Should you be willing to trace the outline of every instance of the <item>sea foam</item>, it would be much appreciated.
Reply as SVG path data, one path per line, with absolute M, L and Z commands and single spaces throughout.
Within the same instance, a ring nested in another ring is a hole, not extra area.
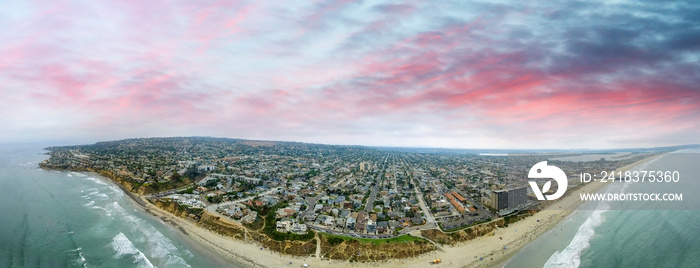
M 91 177 L 87 177 L 86 180 L 88 180 L 97 184 L 104 185 L 104 186 L 108 186 L 108 184 L 98 179 Z
M 120 206 L 118 202 L 113 202 L 107 211 L 113 213 L 123 221 L 129 222 L 128 226 L 130 226 L 129 231 L 132 233 L 137 233 L 142 235 L 137 237 L 135 243 L 146 246 L 144 250 L 156 263 L 166 263 L 169 267 L 173 266 L 182 267 L 191 267 L 187 262 L 179 256 L 181 253 L 192 254 L 188 251 L 178 252 L 178 248 L 173 243 L 173 242 L 152 226 L 143 220 L 127 212 L 124 208 Z
M 119 234 L 114 237 L 111 244 L 113 248 L 116 252 L 115 258 L 121 258 L 125 256 L 131 256 L 133 259 L 133 263 L 138 265 L 140 267 L 154 267 L 152 263 L 146 257 L 141 251 L 136 248 L 133 244 L 124 234 L 120 232 Z
M 590 246 L 590 241 L 595 233 L 595 229 L 601 225 L 604 221 L 603 214 L 611 207 L 606 203 L 599 203 L 596 209 L 579 228 L 579 229 L 570 243 L 563 251 L 557 251 L 549 258 L 544 267 L 578 267 L 580 263 L 581 252 Z M 615 192 L 624 193 L 630 183 L 623 183 L 619 184 L 611 185 L 606 192 Z M 640 164 L 631 170 L 642 170 L 659 158 L 657 157 Z
M 568 246 L 564 250 L 555 252 L 547 261 L 543 267 L 578 267 L 580 263 L 581 252 L 590 246 L 590 241 L 595 233 L 595 229 L 601 225 L 604 221 L 603 215 L 610 206 L 602 202 L 597 209 L 593 212 L 581 226 Z

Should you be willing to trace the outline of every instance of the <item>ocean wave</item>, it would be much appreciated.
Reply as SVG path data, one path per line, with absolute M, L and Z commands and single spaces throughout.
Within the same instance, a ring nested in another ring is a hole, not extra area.
M 140 267 L 154 267 L 150 261 L 141 251 L 136 248 L 133 243 L 121 232 L 113 238 L 111 245 L 113 249 L 117 252 L 114 258 L 121 258 L 125 256 L 129 256 L 133 258 L 133 263 L 138 265 Z
M 92 200 L 83 206 L 87 207 L 93 206 L 95 205 L 95 201 Z
M 186 262 L 186 261 L 179 256 L 178 249 L 173 243 L 173 242 L 152 226 L 144 224 L 141 224 L 136 227 L 138 231 L 144 234 L 144 243 L 148 245 L 150 255 L 153 257 L 165 262 L 167 267 L 177 266 L 180 267 L 190 267 Z M 181 253 L 189 254 L 189 251 L 185 250 Z
M 111 185 L 110 189 L 112 189 L 114 196 L 119 198 L 123 196 L 124 194 L 121 189 L 120 189 L 117 187 L 112 187 Z
M 590 246 L 590 241 L 595 233 L 595 229 L 601 225 L 604 221 L 603 214 L 610 208 L 608 204 L 604 203 L 600 203 L 598 207 L 586 220 L 579 228 L 573 239 L 565 249 L 561 251 L 557 251 L 551 255 L 543 267 L 549 268 L 552 267 L 578 267 L 580 264 L 581 252 Z
M 86 180 L 93 182 L 97 184 L 104 185 L 104 186 L 108 186 L 108 184 L 100 180 L 93 177 L 87 177 Z
M 106 211 L 108 210 L 100 206 L 94 205 L 96 206 L 92 206 L 91 209 L 100 210 L 104 211 L 106 216 L 109 217 L 113 216 L 112 215 L 109 211 Z
M 188 264 L 187 264 L 185 260 L 178 256 L 169 256 L 165 264 L 165 267 L 192 267 Z
M 113 202 L 107 204 L 102 207 L 102 208 L 106 213 L 108 216 L 112 216 L 112 218 L 122 221 L 128 220 L 128 226 L 133 226 L 138 224 L 138 219 L 137 219 L 133 216 L 127 213 L 125 209 L 121 207 L 117 201 L 113 201 Z
M 121 207 L 117 201 L 115 201 L 110 204 L 110 205 L 105 206 L 107 210 L 107 212 L 109 212 L 113 214 L 126 214 L 126 211 Z
M 136 237 L 135 242 L 141 245 L 145 245 L 144 250 L 148 255 L 153 260 L 157 263 L 165 263 L 167 267 L 190 267 L 180 255 L 185 254 L 192 254 L 186 250 L 180 252 L 173 242 L 152 226 L 147 222 L 127 212 L 124 208 L 120 206 L 118 202 L 113 202 L 110 207 L 112 212 L 123 221 L 129 222 L 129 232 L 141 234 L 141 236 Z
M 78 247 L 78 248 L 72 250 L 68 250 L 68 252 L 73 253 L 77 253 L 77 258 L 74 262 L 79 265 L 84 267 L 88 267 L 86 258 L 83 255 L 82 251 L 82 247 Z

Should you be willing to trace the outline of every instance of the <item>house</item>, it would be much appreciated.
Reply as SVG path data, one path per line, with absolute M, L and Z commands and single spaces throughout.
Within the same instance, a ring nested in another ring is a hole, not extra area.
M 412 219 L 411 217 L 411 223 L 414 225 L 419 225 L 423 223 L 423 220 L 421 216 L 419 215 L 421 214 L 416 213 Z
M 314 224 L 315 225 L 319 226 L 325 223 L 326 222 L 326 218 L 330 217 L 326 215 L 320 215 L 315 219 Z
M 361 207 L 362 205 L 361 201 L 359 201 L 355 200 L 354 202 L 353 200 L 353 207 L 356 209 Z
M 337 218 L 336 221 L 335 227 L 342 230 L 345 227 L 346 223 L 346 218 Z
M 388 222 L 386 221 L 381 221 L 377 223 L 377 232 L 380 234 L 387 233 L 388 229 Z
M 315 213 L 309 213 L 305 215 L 303 220 L 306 221 L 313 221 L 317 218 L 317 214 Z
M 356 223 L 356 219 L 351 217 L 347 217 L 349 218 L 346 218 L 346 225 L 345 227 L 350 230 L 354 230 L 355 228 Z
M 294 220 L 293 220 L 290 218 L 287 217 L 282 219 L 276 223 L 276 231 L 279 232 L 286 233 L 290 232 L 293 224 L 294 224 Z
M 290 208 L 281 208 L 276 211 L 276 217 L 279 218 L 288 217 L 293 216 L 296 211 L 294 209 Z
M 357 214 L 357 218 L 358 222 L 362 219 L 362 220 L 367 221 L 369 219 L 370 219 L 368 214 L 364 212 L 360 212 Z
M 361 233 L 365 232 L 366 228 L 366 223 L 368 223 L 364 220 L 361 221 L 358 219 L 355 225 L 355 231 L 359 233 Z
M 294 223 L 291 228 L 291 232 L 297 234 L 306 234 L 307 232 L 307 227 L 305 224 L 299 223 Z
M 327 226 L 332 226 L 330 227 L 334 226 L 335 222 L 335 218 L 331 216 L 327 216 L 323 223 L 323 224 Z
M 370 220 L 367 221 L 367 223 L 366 227 L 367 233 L 372 234 L 376 234 L 377 230 L 377 226 L 376 222 L 370 219 Z
M 264 196 L 266 197 L 262 197 L 261 199 L 264 204 L 268 206 L 272 206 L 280 201 L 278 199 L 271 196 Z
M 250 223 L 254 222 L 257 216 L 257 211 L 251 211 L 250 213 L 241 219 L 241 222 L 250 224 Z
M 435 217 L 440 217 L 447 216 L 451 215 L 451 214 L 448 209 L 442 208 L 437 208 L 434 214 Z
M 182 205 L 185 205 L 191 207 L 204 207 L 204 204 L 199 200 L 195 198 L 188 198 L 186 194 L 183 199 L 179 197 L 177 198 L 173 197 L 174 200 L 177 200 L 178 203 Z
M 298 203 L 292 203 L 290 206 L 293 210 L 297 212 L 301 211 L 301 209 L 302 203 L 296 202 Z
M 388 221 L 388 226 L 390 230 L 391 231 L 393 232 L 397 228 L 401 226 L 399 222 L 395 220 L 392 220 Z
M 405 215 L 405 213 L 397 211 L 392 211 L 388 213 L 389 218 L 395 219 L 404 217 Z
M 241 210 L 240 207 L 236 206 L 233 207 L 233 208 L 226 211 L 225 213 L 230 216 L 232 216 L 237 213 L 242 211 Z
M 325 214 L 329 214 L 331 212 L 332 208 L 333 207 L 328 206 L 324 206 L 321 210 L 321 213 Z

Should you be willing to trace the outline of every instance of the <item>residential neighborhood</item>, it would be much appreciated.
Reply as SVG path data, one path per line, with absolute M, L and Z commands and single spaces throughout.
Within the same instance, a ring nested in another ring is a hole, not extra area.
M 626 163 L 630 163 L 648 155 L 644 154 L 613 154 L 592 162 L 560 161 L 557 157 L 575 156 L 575 154 L 526 154 L 518 155 L 484 154 L 473 151 L 405 149 L 392 149 L 357 146 L 339 146 L 314 144 L 195 137 L 191 138 L 166 138 L 136 139 L 99 143 L 87 146 L 54 148 L 50 165 L 73 168 L 86 167 L 130 179 L 135 189 L 153 200 L 171 201 L 183 206 L 206 210 L 242 224 L 253 224 L 264 221 L 268 214 L 274 218 L 275 232 L 302 235 L 312 230 L 338 235 L 367 238 L 388 238 L 423 229 L 455 230 L 531 208 L 539 203 L 527 185 L 527 172 L 534 163 L 548 159 L 566 170 L 588 171 L 609 170 Z M 569 174 L 569 187 L 578 187 L 574 174 Z

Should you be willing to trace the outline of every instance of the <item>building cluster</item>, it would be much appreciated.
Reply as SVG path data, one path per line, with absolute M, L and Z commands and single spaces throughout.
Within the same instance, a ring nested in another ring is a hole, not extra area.
M 306 224 L 302 223 L 296 221 L 296 219 L 288 217 L 286 217 L 279 219 L 276 223 L 276 230 L 277 232 L 286 233 L 302 234 L 306 234 L 308 230 Z
M 196 194 L 174 194 L 163 197 L 163 199 L 169 199 L 181 205 L 185 205 L 190 207 L 199 208 L 204 208 L 205 204 L 200 200 L 200 195 Z
M 397 234 L 417 228 L 437 228 L 452 229 L 495 218 L 527 207 L 537 202 L 527 186 L 526 174 L 533 164 L 559 155 L 536 154 L 506 155 L 481 155 L 467 151 L 438 152 L 420 149 L 384 149 L 354 146 L 337 146 L 288 142 L 275 142 L 195 137 L 185 138 L 168 138 L 134 139 L 99 143 L 92 145 L 49 148 L 51 158 L 41 164 L 49 167 L 79 170 L 87 168 L 125 176 L 142 185 L 163 184 L 173 180 L 192 181 L 189 185 L 160 190 L 151 197 L 168 199 L 192 207 L 210 209 L 233 220 L 250 223 L 265 217 L 257 212 L 275 206 L 276 231 L 301 234 L 308 228 L 340 234 L 376 237 Z M 594 172 L 601 170 L 609 170 L 633 162 L 645 155 L 632 155 L 626 158 L 581 162 L 551 160 L 559 167 L 570 172 Z M 571 181 L 570 186 L 575 187 L 577 181 Z

